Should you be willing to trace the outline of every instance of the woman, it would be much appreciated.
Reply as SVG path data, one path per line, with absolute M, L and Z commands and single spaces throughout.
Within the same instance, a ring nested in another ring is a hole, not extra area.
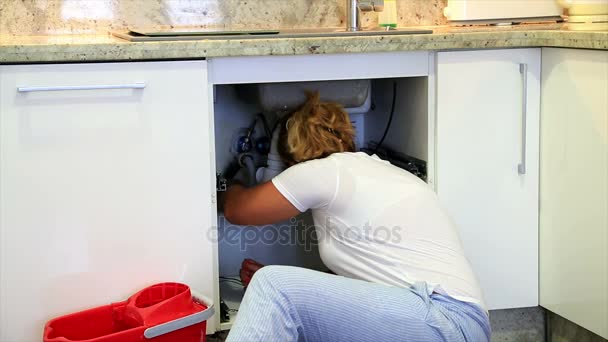
M 275 341 L 490 341 L 490 329 L 488 317 L 476 279 L 464 254 L 455 228 L 442 210 L 434 193 L 425 183 L 409 173 L 373 156 L 354 152 L 354 131 L 347 113 L 337 104 L 321 103 L 317 93 L 289 117 L 282 129 L 279 141 L 279 152 L 289 168 L 269 182 L 250 188 L 232 186 L 226 194 L 224 203 L 225 217 L 234 224 L 264 225 L 281 221 L 311 209 L 316 227 L 321 259 L 336 275 L 288 266 L 267 266 L 256 272 L 246 292 L 236 321 L 228 337 L 228 342 Z

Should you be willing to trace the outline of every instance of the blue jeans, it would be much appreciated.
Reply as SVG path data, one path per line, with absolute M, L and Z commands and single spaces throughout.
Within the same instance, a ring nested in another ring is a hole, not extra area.
M 410 288 L 391 287 L 295 267 L 283 266 L 267 266 L 255 273 L 239 309 L 236 321 L 228 336 L 227 342 L 288 342 L 292 341 L 325 342 L 343 341 L 348 342 L 363 341 L 367 342 L 378 341 L 457 341 L 486 342 L 490 340 L 490 326 L 488 316 L 479 306 L 434 293 L 429 296 L 426 283 L 418 283 Z

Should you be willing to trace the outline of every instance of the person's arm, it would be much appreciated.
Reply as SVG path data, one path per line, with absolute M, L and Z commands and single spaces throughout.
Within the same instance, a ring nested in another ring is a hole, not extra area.
M 267 182 L 256 186 L 249 188 L 236 184 L 230 187 L 225 193 L 223 206 L 225 218 L 230 222 L 237 225 L 264 225 L 279 222 L 290 218 L 300 214 L 300 211 L 289 202 L 277 189 L 272 182 Z
M 310 209 L 320 208 L 329 204 L 335 194 L 337 183 L 337 171 L 336 164 L 329 158 L 325 158 L 302 163 L 292 166 L 268 182 L 249 188 L 238 185 L 230 186 L 224 197 L 224 216 L 229 222 L 239 225 L 263 225 L 275 223 L 286 220 Z

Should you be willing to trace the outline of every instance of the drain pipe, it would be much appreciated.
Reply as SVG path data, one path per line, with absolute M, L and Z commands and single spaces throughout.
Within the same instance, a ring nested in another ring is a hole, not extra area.
M 271 141 L 270 151 L 268 155 L 268 159 L 267 162 L 268 166 L 258 169 L 256 176 L 258 182 L 261 183 L 269 181 L 273 178 L 279 174 L 285 169 L 285 165 L 282 160 L 279 154 L 278 149 L 278 144 L 281 127 L 277 126 L 274 130 Z
M 246 154 L 241 154 L 238 159 L 241 166 L 242 167 L 246 169 L 247 173 L 247 187 L 251 187 L 255 186 L 256 182 L 256 169 L 254 159 L 252 155 L 250 154 L 244 153 Z

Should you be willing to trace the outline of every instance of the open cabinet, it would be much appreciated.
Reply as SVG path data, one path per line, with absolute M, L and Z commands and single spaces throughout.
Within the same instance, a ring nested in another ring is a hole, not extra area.
M 374 152 L 405 168 L 418 171 L 420 177 L 432 183 L 434 177 L 432 144 L 433 134 L 429 134 L 429 78 L 426 69 L 423 75 L 388 77 L 381 72 L 379 77 L 350 78 L 357 84 L 369 84 L 368 93 L 357 107 L 346 108 L 357 133 L 356 147 L 370 153 Z M 264 227 L 236 226 L 225 220 L 222 213 L 218 211 L 218 281 L 220 309 L 216 317 L 219 330 L 227 330 L 232 326 L 245 291 L 239 279 L 239 270 L 244 259 L 251 258 L 265 265 L 279 264 L 303 267 L 320 271 L 329 271 L 320 259 L 315 239 L 314 223 L 310 214 L 305 213 L 285 222 Z M 270 83 L 274 89 L 297 86 L 310 90 L 345 85 L 334 80 L 346 79 L 339 76 L 340 67 L 336 71 L 301 79 L 303 83 L 295 79 L 283 79 L 266 75 L 258 78 L 263 82 L 246 82 L 240 78 L 231 83 L 223 78 L 225 84 L 215 84 L 214 91 L 215 159 L 217 178 L 222 179 L 235 163 L 243 136 L 251 132 L 251 153 L 254 157 L 256 169 L 267 165 L 267 154 L 259 151 L 270 139 L 276 124 L 287 111 L 271 111 L 262 99 L 260 88 Z M 382 139 L 391 115 L 393 111 L 389 129 L 381 146 L 376 150 L 374 145 Z M 378 189 L 379 197 L 384 189 Z M 256 80 L 256 75 L 250 75 L 252 79 Z M 425 56 L 425 69 L 428 56 Z M 264 120 L 268 123 L 265 129 Z

